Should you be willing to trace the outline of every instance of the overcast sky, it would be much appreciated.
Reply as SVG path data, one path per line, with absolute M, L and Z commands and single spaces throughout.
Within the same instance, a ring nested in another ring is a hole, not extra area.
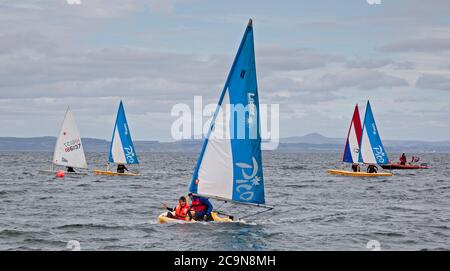
M 355 103 L 359 103 L 363 113 L 366 101 L 370 98 L 381 136 L 387 139 L 450 140 L 450 0 L 382 0 L 381 4 L 369 5 L 366 0 L 267 1 L 149 0 L 81 0 L 81 4 L 67 4 L 78 0 L 0 0 L 0 136 L 17 136 L 22 137 L 56 135 L 67 106 L 71 106 L 83 137 L 110 138 L 119 100 L 123 100 L 134 139 L 171 140 L 170 127 L 175 118 L 169 114 L 175 103 L 193 104 L 193 95 L 201 95 L 207 103 L 215 103 L 224 83 L 249 17 L 254 19 L 256 60 L 261 103 L 280 103 L 282 137 L 303 135 L 314 131 L 332 137 L 345 137 Z

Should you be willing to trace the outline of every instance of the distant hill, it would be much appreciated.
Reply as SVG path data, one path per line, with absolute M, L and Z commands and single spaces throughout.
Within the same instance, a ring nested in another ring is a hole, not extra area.
M 304 136 L 281 138 L 279 148 L 275 151 L 286 152 L 341 152 L 346 139 L 340 138 L 329 138 L 317 133 L 312 133 Z M 0 151 L 47 151 L 52 152 L 56 141 L 56 137 L 40 137 L 28 138 L 0 137 Z M 200 152 L 204 140 L 183 140 L 174 142 L 144 141 L 135 141 L 135 147 L 140 152 Z M 419 152 L 435 152 L 450 153 L 450 141 L 445 141 L 437 142 L 385 140 L 384 144 L 388 152 L 406 152 L 410 153 Z M 86 152 L 108 152 L 110 142 L 106 140 L 91 138 L 83 138 L 84 147 Z
M 304 136 L 300 136 L 283 138 L 280 141 L 283 143 L 295 143 L 314 144 L 344 144 L 344 139 L 340 138 L 332 138 L 326 137 L 318 133 L 312 133 Z
M 317 133 L 312 133 L 304 136 L 282 138 L 280 141 L 279 151 L 343 151 L 345 140 L 344 138 L 329 138 Z M 441 152 L 446 153 L 450 152 L 450 141 L 439 141 L 433 142 L 406 140 L 403 141 L 399 140 L 383 140 L 383 143 L 388 152 Z

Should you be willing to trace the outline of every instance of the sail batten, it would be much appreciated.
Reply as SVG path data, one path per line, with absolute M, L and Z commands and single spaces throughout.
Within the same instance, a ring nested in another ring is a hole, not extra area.
M 78 168 L 87 168 L 87 164 L 84 151 L 83 146 L 79 132 L 76 124 L 75 119 L 69 107 L 65 114 L 64 118 L 55 146 L 53 160 L 53 164 L 61 166 L 71 167 Z
M 388 157 L 381 140 L 375 121 L 371 107 L 370 103 L 368 100 L 362 131 L 362 135 L 360 147 L 359 162 L 367 164 L 377 164 L 381 165 L 390 163 Z
M 121 100 L 119 107 L 114 128 L 110 147 L 109 162 L 119 164 L 139 164 L 138 156 L 137 156 L 131 136 L 131 133 L 127 121 L 124 108 L 122 101 Z
M 259 106 L 256 71 L 252 22 L 250 19 L 223 89 L 199 158 L 197 163 L 189 190 L 191 192 L 230 201 L 263 205 L 265 203 L 261 148 Z M 243 118 L 238 118 L 230 108 L 235 108 L 239 106 L 248 109 Z M 244 137 L 238 131 L 240 127 L 245 127 Z

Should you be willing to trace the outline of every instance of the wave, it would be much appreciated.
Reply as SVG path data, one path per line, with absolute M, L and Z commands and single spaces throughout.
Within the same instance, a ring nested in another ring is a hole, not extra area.
M 80 223 L 76 223 L 74 224 L 67 224 L 55 227 L 55 229 L 100 229 L 124 229 L 129 227 L 127 226 L 112 225 L 102 224 L 88 223 L 84 224 Z

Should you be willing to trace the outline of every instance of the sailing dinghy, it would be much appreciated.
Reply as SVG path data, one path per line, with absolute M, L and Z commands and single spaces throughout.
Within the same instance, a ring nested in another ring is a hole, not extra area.
M 53 157 L 52 166 L 50 170 L 42 170 L 39 172 L 46 173 L 50 173 L 55 174 L 54 166 L 61 166 L 65 167 L 65 173 L 71 175 L 88 175 L 84 172 L 67 172 L 68 167 L 80 169 L 87 169 L 87 164 L 80 135 L 76 124 L 74 116 L 69 107 L 66 111 L 62 125 L 55 145 L 54 153 Z
M 106 170 L 95 170 L 94 174 L 98 175 L 117 176 L 139 176 L 139 173 L 124 172 L 126 173 L 118 173 L 118 172 L 109 170 L 110 163 L 117 164 L 128 165 L 132 165 L 139 164 L 138 159 L 131 136 L 131 133 L 126 119 L 124 107 L 121 100 L 119 107 L 114 128 L 110 147 L 109 158 L 107 168 Z
M 195 195 L 222 201 L 246 205 L 253 208 L 260 207 L 270 211 L 273 207 L 265 205 L 264 183 L 261 148 L 259 102 L 256 72 L 252 20 L 250 19 L 224 87 L 221 93 L 216 110 L 211 122 L 210 127 L 194 171 L 193 177 L 188 191 Z M 244 118 L 238 119 L 233 111 L 226 109 L 231 107 L 243 106 L 249 109 Z M 219 216 L 213 211 L 212 216 L 215 221 L 227 222 L 232 221 L 232 217 L 224 218 Z M 159 215 L 159 222 L 169 222 L 176 221 L 176 219 L 167 218 L 166 213 Z M 245 127 L 246 135 L 242 137 L 235 136 L 238 126 Z
M 343 162 L 354 163 L 362 163 L 370 165 L 382 165 L 388 163 L 388 158 L 380 138 L 373 114 L 371 109 L 370 102 L 368 102 L 363 126 L 361 127 L 358 106 L 356 105 L 348 136 L 343 158 Z M 328 174 L 355 177 L 386 177 L 394 175 L 388 172 L 369 173 L 367 172 L 357 172 L 341 170 L 328 170 Z

